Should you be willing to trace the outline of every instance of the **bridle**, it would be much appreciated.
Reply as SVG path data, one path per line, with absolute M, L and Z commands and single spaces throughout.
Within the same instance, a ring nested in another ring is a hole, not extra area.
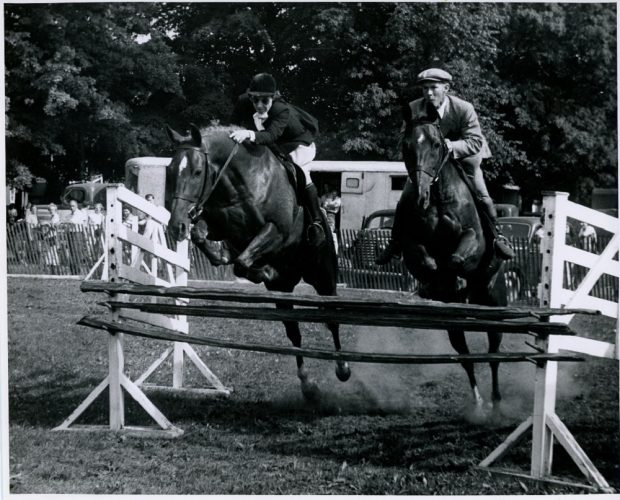
M 449 151 L 447 145 L 445 144 L 445 140 L 439 124 L 435 122 L 420 122 L 412 124 L 413 127 L 426 124 L 434 126 L 439 134 L 440 142 L 442 148 L 442 152 L 441 161 L 439 167 L 435 173 L 428 172 L 428 171 L 422 168 L 418 168 L 416 171 L 422 172 L 432 178 L 431 185 L 435 184 L 438 179 L 441 172 L 449 157 Z
M 178 192 L 179 188 L 178 185 L 173 199 L 179 199 L 190 203 L 190 207 L 187 214 L 192 224 L 195 223 L 198 218 L 201 214 L 207 202 L 232 159 L 239 149 L 239 143 L 235 143 L 225 163 L 218 174 L 210 189 L 206 190 L 207 178 L 207 168 L 203 173 L 202 183 L 199 196 L 194 197 L 190 197 Z M 205 165 L 208 165 L 208 153 L 201 147 L 189 145 L 179 145 L 176 150 L 191 150 L 196 151 L 204 156 Z

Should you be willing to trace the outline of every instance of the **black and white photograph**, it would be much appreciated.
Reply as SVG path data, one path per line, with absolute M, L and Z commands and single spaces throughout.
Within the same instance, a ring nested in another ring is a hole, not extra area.
M 4 110 L 3 212 L 0 222 L 0 498 L 198 498 L 219 495 L 441 496 L 445 497 L 610 494 L 620 492 L 620 380 L 618 168 L 618 7 L 616 2 L 257 2 L 247 1 L 109 2 L 6 1 L 2 3 Z

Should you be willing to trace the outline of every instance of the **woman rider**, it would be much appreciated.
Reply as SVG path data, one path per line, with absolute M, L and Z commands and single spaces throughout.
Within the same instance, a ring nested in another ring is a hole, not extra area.
M 322 218 L 319 206 L 317 190 L 311 179 L 309 165 L 316 155 L 315 138 L 313 132 L 303 125 L 297 110 L 282 99 L 273 76 L 266 73 L 260 73 L 253 77 L 246 92 L 238 97 L 230 122 L 246 128 L 231 132 L 230 136 L 237 144 L 247 140 L 254 144 L 268 146 L 289 155 L 293 162 L 299 166 L 305 174 L 306 184 L 301 201 L 310 214 L 312 223 L 308 229 L 308 239 L 311 245 L 318 247 L 326 240 L 321 223 Z

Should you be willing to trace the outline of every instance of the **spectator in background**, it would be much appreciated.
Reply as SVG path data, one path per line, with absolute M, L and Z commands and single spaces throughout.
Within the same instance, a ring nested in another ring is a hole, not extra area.
M 60 222 L 60 218 L 58 213 L 56 204 L 52 203 L 50 203 L 48 207 L 51 215 L 50 221 L 50 225 L 55 226 L 56 226 L 61 223 Z
M 29 202 L 26 209 L 25 222 L 29 225 L 34 226 L 38 226 L 39 224 L 38 218 L 37 215 L 37 210 L 36 206 L 35 206 L 30 203 Z
M 341 199 L 336 189 L 332 189 L 325 193 L 321 204 L 326 213 L 327 222 L 331 232 L 335 247 L 336 253 L 338 253 L 337 223 L 337 216 L 341 207 Z
M 322 207 L 325 211 L 327 216 L 327 221 L 331 231 L 336 233 L 336 221 L 337 215 L 341 207 L 341 199 L 338 195 L 337 190 L 331 188 L 324 196 L 322 203 Z
M 137 216 L 133 215 L 131 211 L 127 206 L 122 209 L 122 223 L 126 226 L 132 230 L 136 232 L 138 231 L 138 220 Z
M 89 225 L 94 226 L 96 228 L 100 228 L 103 226 L 104 220 L 103 207 L 101 203 L 96 203 L 94 206 L 94 210 L 88 214 L 87 220 Z
M 138 217 L 132 214 L 131 210 L 127 207 L 123 207 L 122 212 L 122 222 L 126 227 L 135 232 L 138 232 L 139 224 Z M 133 265 L 136 256 L 138 251 L 137 247 L 126 242 L 123 242 L 123 261 L 128 264 Z
M 590 252 L 594 252 L 596 249 L 597 238 L 597 234 L 594 227 L 585 222 L 581 222 L 580 227 L 578 234 L 578 241 L 581 248 Z
M 7 207 L 7 224 L 12 225 L 16 223 L 18 219 L 18 212 L 16 207 L 14 203 L 10 203 Z
M 68 223 L 84 225 L 87 223 L 87 216 L 79 207 L 79 203 L 75 200 L 70 200 L 70 208 L 71 212 Z

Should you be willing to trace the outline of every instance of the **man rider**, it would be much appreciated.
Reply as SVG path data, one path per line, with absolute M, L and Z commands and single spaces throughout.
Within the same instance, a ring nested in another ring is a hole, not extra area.
M 276 148 L 289 155 L 293 162 L 303 170 L 307 181 L 301 202 L 309 211 L 312 223 L 308 229 L 308 239 L 312 246 L 319 247 L 325 240 L 317 190 L 310 176 L 309 163 L 314 159 L 316 152 L 313 133 L 302 124 L 295 109 L 282 99 L 272 75 L 262 72 L 253 77 L 246 92 L 239 97 L 230 121 L 246 128 L 232 132 L 229 136 L 238 143 L 248 140 L 252 143 Z
M 513 258 L 515 254 L 508 241 L 502 234 L 497 222 L 497 214 L 492 200 L 488 192 L 480 165 L 483 159 L 491 156 L 486 140 L 482 134 L 477 115 L 472 104 L 448 93 L 452 76 L 442 69 L 430 68 L 418 74 L 416 83 L 423 88 L 423 97 L 409 103 L 413 119 L 429 118 L 429 110 L 435 116 L 439 116 L 439 123 L 450 157 L 458 160 L 472 183 L 478 199 L 477 207 L 488 220 L 495 237 L 494 246 L 497 256 L 506 260 Z M 376 260 L 377 265 L 387 264 L 393 256 L 399 255 L 401 251 L 396 233 L 400 230 L 397 206 L 392 232 L 392 237 L 387 247 Z

